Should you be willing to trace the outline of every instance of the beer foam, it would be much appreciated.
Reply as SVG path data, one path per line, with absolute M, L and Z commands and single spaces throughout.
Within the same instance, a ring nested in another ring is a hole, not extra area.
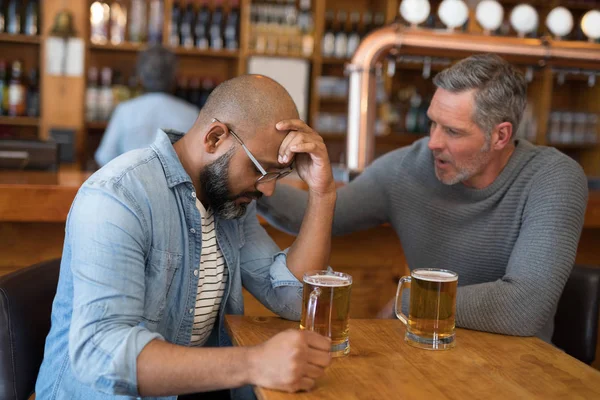
M 450 282 L 455 281 L 459 278 L 457 275 L 451 272 L 436 270 L 415 270 L 412 275 L 416 278 L 422 280 L 437 282 Z
M 351 284 L 351 281 L 347 277 L 343 277 L 334 275 L 313 275 L 304 278 L 304 282 L 312 285 L 328 287 L 334 287 L 347 286 Z

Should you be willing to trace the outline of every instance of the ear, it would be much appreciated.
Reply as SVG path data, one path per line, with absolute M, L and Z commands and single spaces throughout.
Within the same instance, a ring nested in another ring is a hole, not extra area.
M 224 140 L 227 136 L 229 131 L 227 127 L 222 123 L 216 121 L 210 124 L 208 129 L 205 133 L 203 139 L 203 144 L 206 152 L 210 154 L 217 152 L 218 148 L 224 144 Z
M 504 122 L 496 126 L 495 130 L 492 135 L 492 148 L 496 150 L 501 150 L 511 143 L 513 135 L 513 125 L 509 122 Z

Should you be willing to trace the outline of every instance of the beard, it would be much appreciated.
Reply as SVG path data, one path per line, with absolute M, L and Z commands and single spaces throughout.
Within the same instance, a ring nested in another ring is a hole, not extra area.
M 236 204 L 236 200 L 243 197 L 253 199 L 257 199 L 261 197 L 262 193 L 258 191 L 246 192 L 236 195 L 232 194 L 228 182 L 230 162 L 235 149 L 231 148 L 227 153 L 223 155 L 203 169 L 200 174 L 200 184 L 210 206 L 219 217 L 228 220 L 236 219 L 245 215 L 249 203 Z
M 452 173 L 444 173 L 438 170 L 437 165 L 434 168 L 437 179 L 442 183 L 446 185 L 454 185 L 461 182 L 467 181 L 481 171 L 482 168 L 489 162 L 490 156 L 491 140 L 486 140 L 486 141 L 480 150 L 463 163 L 457 164 L 449 157 L 441 157 L 441 154 L 433 154 L 435 158 L 438 158 L 454 166 L 456 172 Z

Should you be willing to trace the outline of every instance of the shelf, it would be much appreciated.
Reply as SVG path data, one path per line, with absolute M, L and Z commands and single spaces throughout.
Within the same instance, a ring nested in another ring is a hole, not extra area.
M 41 41 L 40 36 L 23 35 L 21 34 L 15 35 L 3 33 L 0 33 L 0 43 L 9 43 L 24 44 L 28 44 L 39 45 Z
M 204 50 L 193 48 L 189 49 L 181 47 L 166 47 L 177 55 L 184 56 L 195 56 L 219 58 L 239 58 L 239 51 L 221 50 Z M 142 51 L 148 48 L 148 43 L 135 43 L 125 42 L 119 45 L 107 44 L 102 45 L 96 44 L 90 44 L 89 47 L 91 50 L 102 51 L 127 52 L 132 52 L 134 53 Z
M 410 145 L 417 140 L 421 139 L 426 135 L 422 134 L 402 133 L 390 133 L 390 134 L 375 137 L 376 144 L 391 145 L 401 147 Z M 329 141 L 346 141 L 346 133 L 337 132 L 339 133 L 325 133 L 321 134 L 324 140 Z
M 39 118 L 29 117 L 16 117 L 0 116 L 0 126 L 16 126 L 35 127 L 39 126 Z
M 193 48 L 187 49 L 189 48 L 177 47 L 166 47 L 177 55 L 184 56 L 197 56 L 217 58 L 230 58 L 234 59 L 239 57 L 239 50 L 213 50 L 209 49 L 205 50 Z
M 89 130 L 104 130 L 107 128 L 108 122 L 104 121 L 95 121 L 93 122 L 87 122 L 86 124 L 86 128 Z
M 90 43 L 88 47 L 92 50 L 110 51 L 121 52 L 138 52 L 143 50 L 147 48 L 147 43 L 137 43 L 125 42 L 118 45 L 109 44 L 111 43 L 105 44 L 94 44 Z
M 321 103 L 328 104 L 333 104 L 346 105 L 348 102 L 348 97 L 320 97 L 319 100 Z
M 264 53 L 253 51 L 251 51 L 247 53 L 248 58 L 252 56 L 261 57 L 283 58 L 289 58 L 302 59 L 311 61 L 313 60 L 313 56 L 307 56 L 300 54 L 290 54 L 268 53 Z
M 337 58 L 329 57 L 326 57 L 322 58 L 322 64 L 327 65 L 344 65 L 351 62 L 351 59 L 347 58 Z
M 421 139 L 426 136 L 426 134 L 414 133 L 406 133 L 404 132 L 400 133 L 396 133 L 392 132 L 391 134 L 376 137 L 376 143 L 395 145 L 399 147 L 409 146 L 410 145 L 417 140 Z
M 549 142 L 545 145 L 561 150 L 593 150 L 597 148 L 599 144 L 593 143 L 553 143 Z

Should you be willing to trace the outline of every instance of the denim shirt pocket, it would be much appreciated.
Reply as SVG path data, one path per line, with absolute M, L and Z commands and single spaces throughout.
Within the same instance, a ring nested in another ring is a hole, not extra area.
M 146 267 L 145 280 L 145 289 L 144 312 L 143 318 L 147 321 L 153 323 L 158 323 L 162 317 L 165 308 L 166 302 L 172 288 L 173 279 L 182 262 L 182 255 L 161 250 L 151 247 Z

